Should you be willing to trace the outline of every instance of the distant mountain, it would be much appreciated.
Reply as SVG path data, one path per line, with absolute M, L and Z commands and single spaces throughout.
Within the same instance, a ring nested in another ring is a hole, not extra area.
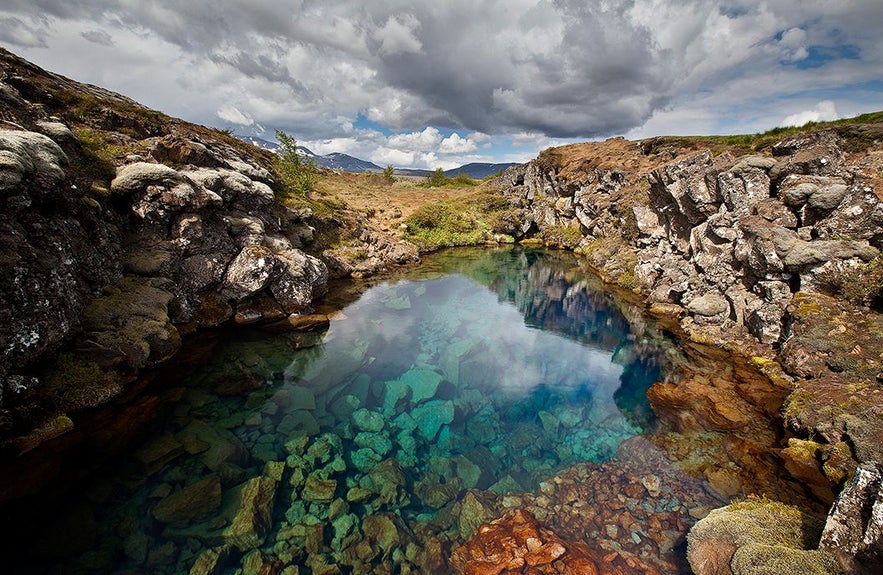
M 320 156 L 314 154 L 311 158 L 317 164 L 315 165 L 332 169 L 358 173 L 370 171 L 382 172 L 383 168 L 371 162 L 364 160 L 342 153 L 331 153 L 331 154 Z
M 316 154 L 304 146 L 298 146 L 298 153 L 305 158 L 310 160 L 317 166 L 337 170 L 358 173 L 369 171 L 375 171 L 382 172 L 383 168 L 370 162 L 342 153 L 333 153 L 326 155 L 320 155 Z M 254 136 L 236 136 L 240 139 L 255 146 L 271 151 L 278 152 L 280 147 L 278 143 L 270 141 Z
M 451 177 L 461 174 L 466 175 L 474 179 L 480 180 L 486 177 L 494 175 L 510 167 L 517 165 L 517 163 L 470 163 L 453 169 L 445 171 L 445 175 Z
M 333 153 L 325 155 L 316 154 L 304 146 L 298 146 L 298 153 L 313 162 L 318 166 L 336 170 L 358 173 L 373 171 L 382 172 L 383 168 L 371 162 L 342 153 Z M 446 176 L 453 177 L 459 174 L 464 174 L 472 178 L 479 180 L 518 164 L 512 163 L 470 163 L 444 172 Z M 236 136 L 240 139 L 261 148 L 272 151 L 278 152 L 280 144 L 254 136 Z M 397 168 L 394 174 L 405 176 L 426 177 L 432 174 L 433 170 L 412 169 L 401 169 Z
M 251 144 L 257 147 L 276 152 L 279 148 L 279 144 L 275 142 L 265 140 L 261 138 L 254 136 L 237 136 L 236 137 L 241 140 Z
M 427 177 L 433 173 L 429 170 L 417 169 L 397 168 L 393 171 L 395 175 L 404 176 L 423 177 Z
M 447 170 L 443 173 L 450 178 L 462 174 L 474 179 L 479 180 L 492 176 L 512 166 L 519 165 L 516 163 L 470 163 L 459 167 Z M 396 175 L 419 177 L 427 177 L 433 173 L 433 170 L 411 169 L 402 169 L 398 168 L 394 171 Z

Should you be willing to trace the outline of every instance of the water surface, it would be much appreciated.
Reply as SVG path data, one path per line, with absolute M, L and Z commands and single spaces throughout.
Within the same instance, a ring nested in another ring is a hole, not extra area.
M 397 278 L 329 296 L 329 303 L 352 300 L 333 316 L 326 331 L 290 334 L 238 329 L 227 334 L 208 363 L 183 382 L 180 398 L 154 426 L 144 442 L 97 474 L 86 489 L 53 519 L 57 530 L 72 526 L 79 534 L 62 549 L 48 538 L 39 557 L 30 557 L 22 572 L 103 573 L 136 569 L 156 574 L 198 572 L 218 558 L 228 566 L 218 572 L 298 565 L 314 572 L 373 572 L 381 566 L 401 572 L 424 572 L 431 540 L 457 544 L 470 534 L 463 529 L 463 497 L 472 488 L 503 494 L 535 490 L 542 481 L 568 465 L 611 458 L 622 441 L 646 431 L 654 423 L 644 395 L 649 385 L 665 376 L 661 346 L 647 329 L 636 336 L 618 308 L 571 254 L 513 249 L 456 251 L 432 256 L 421 266 Z

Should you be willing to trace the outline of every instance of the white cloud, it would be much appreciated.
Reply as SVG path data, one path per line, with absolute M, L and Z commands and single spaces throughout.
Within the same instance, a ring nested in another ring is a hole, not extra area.
M 453 159 L 439 159 L 434 152 L 428 152 L 420 154 L 415 165 L 415 167 L 424 169 L 435 170 L 439 168 L 446 170 L 453 169 L 463 164 Z
M 402 149 L 408 151 L 420 151 L 433 149 L 442 142 L 442 136 L 437 128 L 430 126 L 421 131 L 395 135 L 389 138 L 388 145 L 392 147 Z
M 808 57 L 809 53 L 806 47 L 807 34 L 802 28 L 791 28 L 783 33 L 779 45 L 783 50 L 783 58 L 792 61 L 797 61 L 802 60 Z
M 477 146 L 475 142 L 468 138 L 462 138 L 455 132 L 443 140 L 439 145 L 438 152 L 442 154 L 463 154 L 477 150 Z
M 221 106 L 216 112 L 216 115 L 222 120 L 231 123 L 243 126 L 250 126 L 254 124 L 254 121 L 251 117 L 244 113 L 234 106 L 230 105 Z
M 391 165 L 399 167 L 408 167 L 413 166 L 416 156 L 415 152 L 407 152 L 400 150 L 383 147 L 378 147 L 372 151 L 368 157 L 374 163 L 381 166 Z
M 362 151 L 359 140 L 354 137 L 342 137 L 329 139 L 304 141 L 302 144 L 318 155 L 326 155 L 332 153 L 344 153 L 357 156 Z
M 782 126 L 801 126 L 809 122 L 832 121 L 839 118 L 834 102 L 826 100 L 818 103 L 814 108 L 796 113 L 788 116 L 782 120 Z

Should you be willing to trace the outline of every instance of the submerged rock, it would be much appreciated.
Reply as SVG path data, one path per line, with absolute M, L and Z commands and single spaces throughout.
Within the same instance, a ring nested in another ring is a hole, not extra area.
M 459 503 L 457 522 L 460 536 L 465 540 L 472 538 L 478 530 L 480 525 L 498 516 L 500 512 L 498 502 L 493 494 L 473 490 L 469 490 Z
M 382 414 L 361 407 L 352 413 L 352 421 L 354 426 L 361 431 L 370 432 L 379 432 L 383 429 L 385 422 Z
M 246 552 L 262 545 L 270 528 L 277 483 L 270 478 L 258 476 L 233 489 L 230 495 L 231 504 L 235 510 L 230 525 L 223 530 L 223 537 L 242 552 Z
M 213 475 L 207 478 L 185 487 L 160 500 L 152 511 L 152 515 L 160 522 L 179 526 L 187 523 L 207 517 L 218 509 L 221 503 L 221 484 L 218 475 Z
M 602 561 L 583 545 L 562 540 L 552 530 L 542 527 L 529 512 L 519 509 L 509 511 L 500 518 L 481 526 L 475 536 L 469 542 L 453 551 L 451 564 L 457 575 L 540 574 L 596 575 L 603 572 L 599 567 Z M 605 566 L 603 573 L 617 574 L 622 572 Z
M 194 420 L 183 430 L 178 434 L 178 438 L 186 451 L 191 454 L 201 454 L 202 461 L 210 471 L 218 471 L 225 463 L 231 463 L 242 467 L 248 462 L 249 456 L 248 450 L 234 434 L 224 429 L 214 427 L 200 420 Z
M 301 497 L 306 501 L 329 502 L 334 499 L 337 488 L 338 482 L 332 479 L 322 479 L 318 473 L 314 472 L 308 476 L 301 492 Z
M 430 442 L 434 440 L 438 434 L 442 426 L 451 423 L 454 417 L 454 407 L 453 402 L 446 400 L 434 400 L 426 403 L 415 408 L 411 411 L 411 415 L 417 424 L 417 428 L 425 440 Z

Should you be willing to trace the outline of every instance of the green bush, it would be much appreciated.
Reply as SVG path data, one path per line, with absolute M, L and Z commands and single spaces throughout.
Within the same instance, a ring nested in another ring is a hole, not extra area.
M 427 177 L 426 181 L 421 185 L 424 187 L 462 187 L 475 186 L 481 183 L 467 175 L 462 173 L 452 177 L 446 176 L 442 168 L 437 168 L 434 172 Z
M 283 187 L 281 200 L 295 197 L 307 198 L 313 190 L 318 178 L 316 167 L 312 162 L 303 158 L 298 154 L 296 140 L 281 131 L 277 130 L 276 136 L 280 144 L 280 151 L 274 165 L 275 170 Z
M 405 220 L 406 228 L 406 238 L 414 243 L 423 251 L 430 251 L 443 247 L 477 245 L 491 240 L 495 234 L 499 236 L 509 235 L 509 242 L 519 224 L 519 216 L 517 210 L 513 209 L 504 196 L 489 190 L 480 190 L 466 196 L 447 200 L 420 208 Z

